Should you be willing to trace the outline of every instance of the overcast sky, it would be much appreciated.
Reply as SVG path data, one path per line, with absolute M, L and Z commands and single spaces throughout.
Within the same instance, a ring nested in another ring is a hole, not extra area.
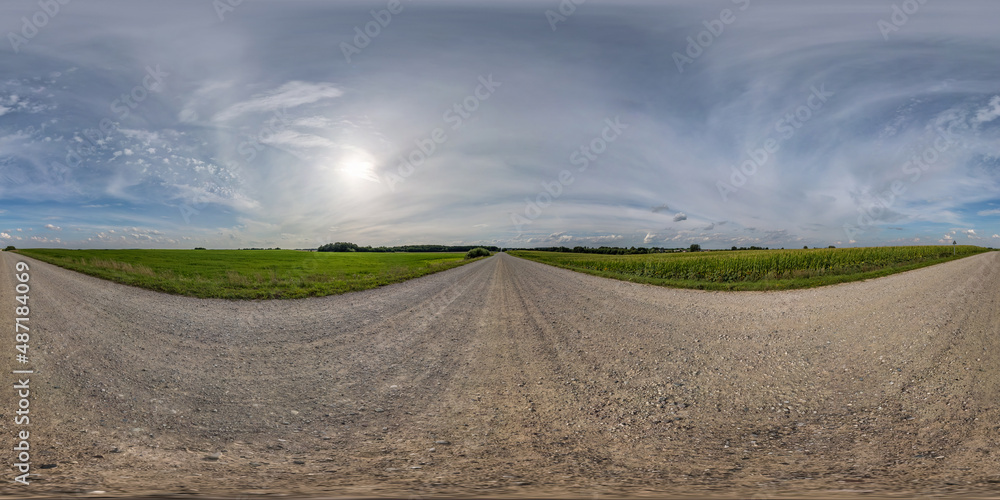
M 516 1 L 476 2 L 345 2 L 244 0 L 24 2 L 0 2 L 0 211 L 0 244 L 27 247 L 312 247 L 337 240 L 369 245 L 420 243 L 493 244 L 504 246 L 761 246 L 780 247 L 958 243 L 1000 245 L 1000 2 L 698 0 L 685 2 Z

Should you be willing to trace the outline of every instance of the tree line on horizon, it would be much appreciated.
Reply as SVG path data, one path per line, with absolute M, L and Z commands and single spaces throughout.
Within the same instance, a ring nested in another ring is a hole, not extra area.
M 470 245 L 451 246 L 453 245 L 436 245 L 428 244 L 393 246 L 380 246 L 376 247 L 368 246 L 362 246 L 349 242 L 338 242 L 321 245 L 317 249 L 318 252 L 380 252 L 384 253 L 393 252 L 467 252 L 476 248 L 484 248 L 492 252 L 497 252 L 501 248 L 494 246 Z

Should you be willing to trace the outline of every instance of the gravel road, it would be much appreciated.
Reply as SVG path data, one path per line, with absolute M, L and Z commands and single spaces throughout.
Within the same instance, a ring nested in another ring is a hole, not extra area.
M 287 301 L 223 301 L 171 296 L 102 281 L 4 251 L 0 255 L 0 321 L 13 326 L 14 264 L 21 259 L 31 264 L 32 461 L 37 475 L 28 489 L 4 481 L 0 495 L 67 494 L 101 491 L 117 496 L 160 493 L 439 496 L 651 496 L 673 493 L 761 498 L 806 493 L 848 497 L 863 493 L 1000 493 L 1000 253 L 993 252 L 880 279 L 808 290 L 732 293 L 669 289 L 603 279 L 502 255 L 401 284 L 346 295 Z M 12 420 L 17 404 L 9 382 L 0 394 L 5 449 L 14 443 Z M 0 365 L 10 382 L 15 364 L 12 336 L 5 335 Z

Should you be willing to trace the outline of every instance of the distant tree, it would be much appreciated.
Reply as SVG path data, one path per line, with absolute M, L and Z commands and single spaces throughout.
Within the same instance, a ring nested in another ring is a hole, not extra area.
M 204 247 L 195 247 L 194 250 L 206 250 L 206 248 Z
M 837 248 L 833 245 L 829 245 L 831 246 L 828 246 L 828 248 L 833 249 Z
M 701 250 L 701 248 L 699 244 L 691 244 L 690 248 L 690 252 L 700 252 Z
M 9 245 L 3 250 L 6 251 L 12 251 L 17 249 L 13 246 L 13 245 Z
M 464 259 L 471 259 L 481 257 L 487 257 L 491 255 L 490 251 L 485 248 L 479 247 L 469 250 Z
M 802 248 L 804 249 L 808 249 L 808 246 L 807 245 Z
M 731 250 L 736 251 L 738 249 L 737 246 L 733 245 L 735 246 L 732 246 Z
M 322 252 L 354 252 L 358 250 L 358 245 L 348 242 L 337 242 L 323 245 L 318 248 L 317 251 Z

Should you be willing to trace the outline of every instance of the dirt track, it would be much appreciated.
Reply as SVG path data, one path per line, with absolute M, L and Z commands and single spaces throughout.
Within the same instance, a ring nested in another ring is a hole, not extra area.
M 87 493 L 98 489 L 114 495 L 149 493 L 295 493 L 323 496 L 559 495 L 592 497 L 661 495 L 665 492 L 766 497 L 788 492 L 852 496 L 862 491 L 1000 494 L 1000 253 L 995 252 L 876 280 L 812 290 L 726 293 L 666 289 L 601 279 L 502 255 L 410 282 L 347 295 L 291 301 L 236 302 L 182 298 L 112 284 L 6 252 L 0 253 L 0 320 L 13 325 L 13 265 L 19 259 L 31 263 L 33 442 L 34 483 L 29 488 L 0 485 L 0 495 Z M 12 447 L 13 392 L 7 382 L 0 398 L 6 450 Z M 5 334 L 0 366 L 11 380 L 13 341 Z

